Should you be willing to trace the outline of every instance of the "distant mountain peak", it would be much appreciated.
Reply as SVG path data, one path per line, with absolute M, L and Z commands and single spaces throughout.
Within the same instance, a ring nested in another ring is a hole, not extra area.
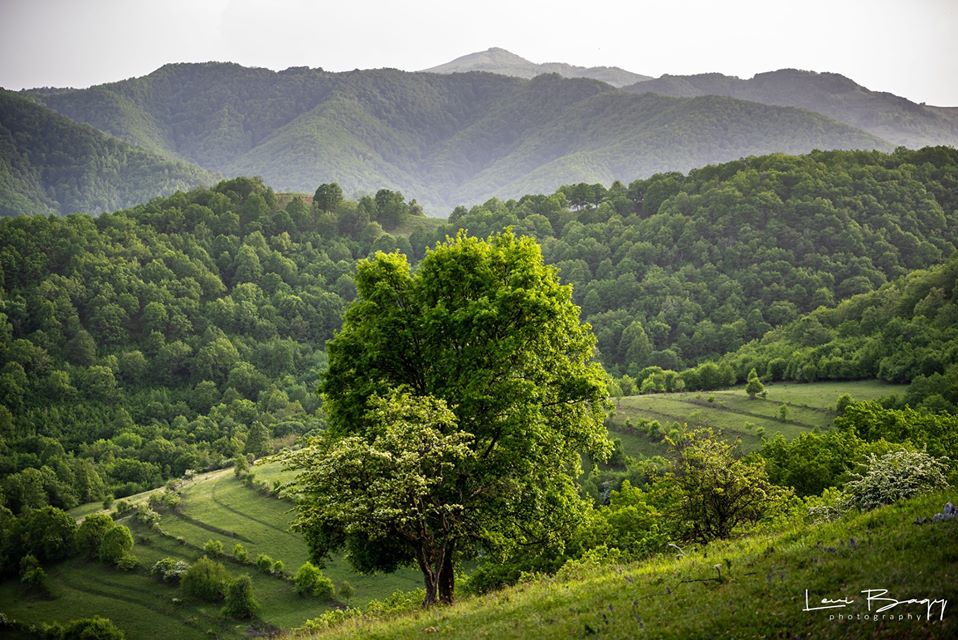
M 586 78 L 600 81 L 619 88 L 650 79 L 650 77 L 634 73 L 618 67 L 584 67 L 558 62 L 550 62 L 539 64 L 530 61 L 501 47 L 492 47 L 487 50 L 464 55 L 444 64 L 422 70 L 428 73 L 446 74 L 479 71 L 529 79 L 547 73 L 554 73 L 567 78 Z

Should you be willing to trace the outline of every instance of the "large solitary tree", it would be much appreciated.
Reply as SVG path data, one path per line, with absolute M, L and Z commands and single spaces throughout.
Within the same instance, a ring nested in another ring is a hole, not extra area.
M 403 564 L 417 564 L 424 575 L 425 605 L 454 600 L 454 571 L 459 560 L 512 545 L 561 545 L 586 507 L 575 486 L 583 452 L 601 458 L 611 449 L 603 424 L 607 406 L 606 374 L 594 359 L 595 340 L 589 326 L 581 323 L 568 286 L 560 285 L 554 268 L 545 265 L 536 242 L 505 232 L 483 241 L 461 233 L 430 250 L 414 274 L 404 255 L 379 253 L 357 265 L 357 299 L 346 312 L 342 329 L 328 344 L 329 370 L 321 386 L 330 430 L 294 456 L 291 464 L 302 470 L 297 484 L 301 499 L 297 524 L 306 534 L 315 561 L 343 546 L 358 570 L 392 570 Z

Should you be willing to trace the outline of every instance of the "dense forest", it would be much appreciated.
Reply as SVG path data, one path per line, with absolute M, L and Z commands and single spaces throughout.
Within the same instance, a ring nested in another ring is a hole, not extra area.
M 945 263 L 927 270 L 919 270 L 868 293 L 860 294 L 831 307 L 822 307 L 781 327 L 721 358 L 718 364 L 734 371 L 736 380 L 744 381 L 750 370 L 755 369 L 768 381 L 796 380 L 803 381 L 877 378 L 888 382 L 911 383 L 906 395 L 898 400 L 914 407 L 937 411 L 958 412 L 958 256 L 953 256 Z
M 890 154 L 851 152 L 753 158 L 681 174 L 663 174 L 625 186 L 571 185 L 554 193 L 457 209 L 446 226 L 424 216 L 419 206 L 386 189 L 356 201 L 344 200 L 337 184 L 323 184 L 312 198 L 280 197 L 257 180 L 237 179 L 104 216 L 22 217 L 0 222 L 0 271 L 3 283 L 0 329 L 0 420 L 3 502 L 15 512 L 47 503 L 59 506 L 140 491 L 187 471 L 220 466 L 240 453 L 263 453 L 269 438 L 291 438 L 322 426 L 315 387 L 326 362 L 325 343 L 340 325 L 343 307 L 355 296 L 354 261 L 378 250 L 399 250 L 417 262 L 435 242 L 461 228 L 481 237 L 509 226 L 540 241 L 546 261 L 556 266 L 597 336 L 600 360 L 626 392 L 637 391 L 652 367 L 677 371 L 731 352 L 779 325 L 787 336 L 816 321 L 820 334 L 784 366 L 773 343 L 759 355 L 731 356 L 727 374 L 710 364 L 685 380 L 690 388 L 731 383 L 754 365 L 774 379 L 809 379 L 807 360 L 816 364 L 815 378 L 879 376 L 891 380 L 938 384 L 937 376 L 954 376 L 953 286 L 935 284 L 954 269 L 914 275 L 915 291 L 893 304 L 887 290 L 799 320 L 801 313 L 881 286 L 911 270 L 933 266 L 955 251 L 958 152 L 932 148 Z M 855 370 L 844 368 L 834 354 L 854 351 L 852 316 L 869 317 L 859 339 L 874 345 L 873 326 L 903 334 L 933 307 L 937 323 L 924 326 L 910 356 L 879 353 Z M 827 342 L 836 332 L 846 341 L 839 347 Z M 943 391 L 938 403 L 955 400 Z M 905 317 L 887 323 L 892 312 Z
M 810 310 L 880 286 L 912 270 L 934 265 L 953 253 L 958 242 L 958 151 L 942 147 L 888 154 L 856 152 L 816 152 L 799 158 L 777 155 L 747 159 L 692 171 L 686 176 L 671 172 L 626 185 L 571 185 L 550 196 L 528 196 L 511 202 L 490 201 L 480 206 L 453 211 L 447 230 L 462 228 L 481 236 L 509 225 L 540 240 L 546 259 L 557 266 L 564 280 L 573 284 L 575 298 L 597 335 L 601 359 L 610 373 L 636 375 L 648 365 L 678 370 L 727 353 Z
M 359 202 L 340 202 L 336 188 L 318 195 L 327 212 L 296 198 L 283 202 L 259 181 L 236 179 L 206 190 L 183 193 L 124 212 L 100 216 L 20 217 L 0 221 L 0 272 L 4 283 L 0 319 L 0 452 L 3 502 L 15 512 L 49 503 L 62 508 L 111 495 L 119 497 L 157 485 L 184 472 L 220 466 L 240 453 L 264 453 L 270 438 L 292 437 L 320 426 L 316 381 L 325 364 L 324 343 L 339 325 L 342 307 L 354 294 L 354 259 L 375 250 L 411 250 L 407 238 L 390 235 L 384 228 L 435 226 L 397 193 L 384 190 Z
M 813 149 L 893 149 L 892 143 L 810 111 L 714 96 L 686 98 L 631 94 L 595 80 L 544 75 L 528 80 L 478 72 L 450 74 L 410 73 L 387 69 L 336 73 L 302 67 L 276 72 L 230 64 L 169 64 L 146 76 L 84 89 L 36 89 L 26 94 L 67 117 L 91 125 L 149 151 L 187 161 L 226 176 L 258 175 L 277 191 L 311 191 L 319 183 L 336 181 L 350 195 L 387 188 L 413 194 L 434 215 L 445 216 L 455 205 L 480 203 L 491 197 L 518 197 L 526 193 L 551 192 L 561 184 L 635 179 L 663 171 L 678 171 L 753 154 L 809 152 Z
M 21 95 L 0 89 L 0 216 L 76 212 L 98 213 L 132 206 L 154 197 L 214 182 L 213 174 L 190 164 L 139 148 L 88 126 L 77 123 Z

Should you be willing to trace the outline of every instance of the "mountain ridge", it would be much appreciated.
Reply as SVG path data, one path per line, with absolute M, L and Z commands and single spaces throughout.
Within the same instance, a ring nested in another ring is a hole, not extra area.
M 828 72 L 816 72 L 793 69 L 780 69 L 756 74 L 748 80 L 716 73 L 688 75 L 664 75 L 659 78 L 632 84 L 622 90 L 634 93 L 649 92 L 676 97 L 691 97 L 707 95 L 720 95 L 775 106 L 788 106 L 810 110 L 865 131 L 896 144 L 913 148 L 937 144 L 958 145 L 958 111 L 948 107 L 930 107 L 887 92 L 873 91 L 840 74 Z
M 559 62 L 534 63 L 505 49 L 498 47 L 492 47 L 484 51 L 466 54 L 448 62 L 422 70 L 423 72 L 444 74 L 482 71 L 529 79 L 541 74 L 556 73 L 563 77 L 569 78 L 578 77 L 598 80 L 619 88 L 638 82 L 651 79 L 651 76 L 639 74 L 614 66 L 585 67 Z
M 684 171 L 710 163 L 775 152 L 802 153 L 815 149 L 892 149 L 885 140 L 812 112 L 729 99 L 650 97 L 621 91 L 597 80 L 544 75 L 528 80 L 481 72 L 445 75 L 384 69 L 335 73 L 299 67 L 276 72 L 221 63 L 166 65 L 149 75 L 81 90 L 34 90 L 25 93 L 56 111 L 171 159 L 186 161 L 224 175 L 259 175 L 279 191 L 311 192 L 321 182 L 338 182 L 351 195 L 386 187 L 413 195 L 434 214 L 493 198 L 514 198 L 533 191 L 552 191 L 561 184 L 634 179 L 662 171 Z

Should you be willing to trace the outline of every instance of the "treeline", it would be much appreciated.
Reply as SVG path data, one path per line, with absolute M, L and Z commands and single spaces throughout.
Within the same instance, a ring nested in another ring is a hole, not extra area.
M 597 335 L 602 362 L 612 374 L 636 376 L 649 365 L 677 371 L 716 358 L 820 306 L 872 290 L 911 271 L 941 262 L 953 253 L 958 243 L 958 150 L 939 146 L 915 151 L 900 149 L 891 154 L 872 152 L 815 152 L 799 158 L 775 154 L 692 170 L 687 176 L 669 172 L 627 185 L 568 185 L 550 196 L 532 195 L 506 202 L 492 200 L 478 207 L 455 209 L 443 233 L 463 228 L 480 237 L 509 225 L 540 240 L 546 260 L 557 266 L 564 281 L 574 284 L 574 296 Z
M 324 343 L 339 326 L 342 306 L 354 296 L 354 259 L 379 249 L 413 251 L 408 239 L 383 228 L 435 226 L 398 193 L 385 190 L 358 202 L 342 200 L 341 192 L 319 193 L 315 205 L 298 198 L 280 198 L 258 180 L 236 179 L 212 188 L 181 193 L 127 211 L 100 216 L 23 217 L 0 220 L 0 502 L 17 514 L 47 504 L 67 509 L 79 503 L 135 493 L 191 471 L 219 467 L 242 453 L 258 455 L 322 425 L 315 385 L 325 366 Z
M 896 402 L 935 411 L 958 412 L 958 254 L 943 264 L 911 273 L 872 292 L 857 295 L 835 306 L 820 308 L 767 334 L 760 340 L 752 342 L 706 366 L 724 371 L 729 384 L 743 381 L 753 368 L 769 381 L 849 380 L 875 378 L 895 383 L 911 383 L 906 392 Z M 693 372 L 674 374 L 683 379 Z

